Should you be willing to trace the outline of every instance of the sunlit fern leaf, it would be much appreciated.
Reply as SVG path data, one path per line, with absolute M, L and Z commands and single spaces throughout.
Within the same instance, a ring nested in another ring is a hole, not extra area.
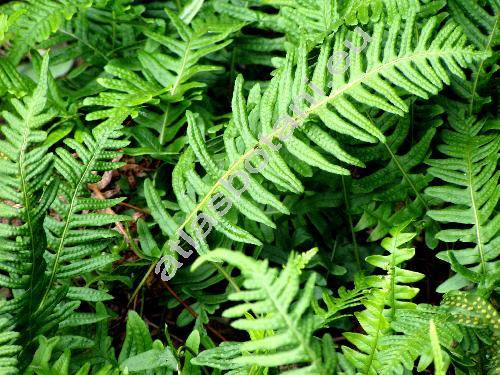
M 289 154 L 306 167 L 316 167 L 332 173 L 347 175 L 349 171 L 343 164 L 362 166 L 362 162 L 345 152 L 336 139 L 339 133 L 362 142 L 386 141 L 384 134 L 364 112 L 362 108 L 372 108 L 401 115 L 408 109 L 408 104 L 401 96 L 401 91 L 423 97 L 436 93 L 449 78 L 445 66 L 455 74 L 464 75 L 459 65 L 466 66 L 467 62 L 485 55 L 465 46 L 465 37 L 452 21 L 448 22 L 437 31 L 439 17 L 433 17 L 425 25 L 415 48 L 412 43 L 415 15 L 407 18 L 401 33 L 401 21 L 395 20 L 386 31 L 384 23 L 377 23 L 369 43 L 365 59 L 362 54 L 351 53 L 349 73 L 332 75 L 329 83 L 328 62 L 332 46 L 328 40 L 322 46 L 313 71 L 309 68 L 308 51 L 305 43 L 301 43 L 296 52 L 289 52 L 285 65 L 278 69 L 263 94 L 258 85 L 253 86 L 246 100 L 243 93 L 243 80 L 241 76 L 236 79 L 232 102 L 233 117 L 224 132 L 225 153 L 213 155 L 206 145 L 202 131 L 204 124 L 203 117 L 187 113 L 189 125 L 187 130 L 190 147 L 183 153 L 173 172 L 173 189 L 185 219 L 177 229 L 167 234 L 172 241 L 178 240 L 180 230 L 186 230 L 193 238 L 201 254 L 209 249 L 204 237 L 195 238 L 195 220 L 199 212 L 211 219 L 216 230 L 234 241 L 255 244 L 262 243 L 253 234 L 235 224 L 238 219 L 221 216 L 208 204 L 216 193 L 231 201 L 232 205 L 242 216 L 274 228 L 261 205 L 271 206 L 284 213 L 288 211 L 274 194 L 273 184 L 278 190 L 299 193 L 303 191 L 302 183 L 291 170 L 297 163 L 292 163 Z M 336 34 L 333 50 L 341 52 L 345 40 L 352 38 L 353 45 L 361 48 L 362 38 L 358 32 L 349 34 L 344 30 Z M 247 175 L 246 193 L 240 196 L 221 182 L 230 179 L 239 180 L 238 173 Z M 297 98 L 306 92 L 313 103 L 309 106 Z M 434 130 L 429 130 L 423 145 L 428 144 Z M 310 77 L 316 88 L 313 92 L 306 84 Z M 418 153 L 424 155 L 426 148 L 422 146 Z M 203 177 L 198 164 L 207 172 Z M 243 169 L 258 171 L 250 174 Z M 386 38 L 383 54 L 380 50 Z M 393 84 L 402 89 L 396 92 Z M 296 115 L 290 115 L 291 107 Z M 285 144 L 276 143 L 276 138 Z M 397 43 L 400 33 L 401 41 Z
M 4 9 L 8 12 L 22 10 L 22 14 L 11 27 L 13 47 L 9 51 L 9 59 L 16 65 L 28 50 L 36 45 L 36 43 L 46 40 L 52 34 L 63 24 L 66 19 L 70 19 L 76 12 L 92 5 L 93 0 L 46 0 L 42 1 L 34 0 L 23 0 L 25 1 L 15 2 Z
M 281 147 L 268 143 L 281 136 L 288 152 L 305 163 L 333 173 L 348 174 L 347 168 L 331 163 L 313 144 L 343 162 L 356 165 L 363 165 L 360 161 L 344 151 L 335 139 L 331 131 L 345 134 L 361 141 L 372 142 L 386 139 L 380 130 L 352 104 L 353 100 L 401 115 L 408 106 L 388 83 L 394 83 L 418 95 L 425 97 L 430 93 L 436 92 L 448 75 L 439 61 L 442 57 L 446 65 L 458 74 L 456 61 L 463 63 L 477 55 L 473 50 L 464 46 L 465 38 L 452 22 L 441 29 L 428 47 L 428 40 L 437 24 L 437 18 L 429 20 L 415 50 L 410 45 L 414 17 L 409 17 L 403 32 L 403 41 L 397 54 L 394 44 L 399 33 L 399 21 L 391 25 L 388 36 L 392 42 L 386 44 L 383 60 L 379 57 L 384 27 L 382 23 L 377 24 L 368 49 L 366 62 L 359 56 L 353 55 L 348 79 L 343 75 L 333 75 L 333 87 L 327 96 L 320 96 L 316 90 L 314 103 L 308 108 L 304 102 L 296 103 L 295 112 L 302 112 L 293 119 L 299 127 L 295 134 L 290 134 L 290 122 L 271 124 L 281 116 L 288 116 L 288 107 L 294 104 L 292 98 L 307 90 L 304 82 L 308 78 L 307 53 L 305 45 L 301 44 L 295 58 L 293 52 L 288 55 L 286 65 L 279 70 L 261 96 L 259 86 L 254 86 L 248 100 L 244 98 L 242 90 L 243 81 L 241 77 L 236 80 L 232 103 L 233 119 L 224 133 L 224 138 L 229 165 L 218 162 L 208 151 L 200 131 L 202 124 L 195 124 L 202 118 L 189 115 L 188 137 L 191 147 L 182 157 L 174 172 L 174 189 L 182 210 L 192 219 L 197 210 L 208 211 L 205 207 L 211 195 L 218 192 L 235 201 L 238 209 L 244 216 L 272 226 L 258 206 L 253 205 L 252 201 L 272 206 L 281 211 L 285 211 L 272 193 L 256 182 L 263 178 L 280 188 L 299 193 L 303 188 L 277 149 Z M 225 189 L 219 181 L 243 169 L 244 164 L 256 167 L 262 158 L 258 153 L 267 155 L 268 163 L 259 171 L 260 177 L 249 176 L 248 192 L 252 199 L 235 200 Z M 311 80 L 321 90 L 327 90 L 327 65 L 331 44 L 326 42 L 322 47 Z M 194 168 L 194 155 L 208 174 L 203 179 Z M 186 192 L 188 185 L 195 183 L 194 189 L 201 199 L 196 201 Z M 335 43 L 334 50 L 340 49 L 347 33 L 340 33 Z M 355 33 L 355 45 L 361 46 L 361 36 Z M 240 240 L 252 243 L 252 239 L 245 234 Z M 426 138 L 425 146 L 432 135 L 431 129 Z M 232 239 L 239 241 L 238 236 L 230 235 Z M 373 95 L 368 89 L 376 90 Z M 319 117 L 323 123 L 317 123 Z
M 411 301 L 418 292 L 417 288 L 404 285 L 418 281 L 425 276 L 417 272 L 407 270 L 397 266 L 413 257 L 415 252 L 413 248 L 401 247 L 413 239 L 415 233 L 403 233 L 404 226 L 391 229 L 391 237 L 385 238 L 382 242 L 382 247 L 388 251 L 389 255 L 372 255 L 367 257 L 366 261 L 373 266 L 386 270 L 387 275 L 381 276 L 368 276 L 366 280 L 367 286 L 373 289 L 363 303 L 365 310 L 354 314 L 365 332 L 365 334 L 347 332 L 343 335 L 354 345 L 356 349 L 345 346 L 342 349 L 347 360 L 351 363 L 363 374 L 379 374 L 383 365 L 383 360 L 379 357 L 382 338 L 390 334 L 390 323 L 406 309 L 414 309 L 415 305 Z
M 240 303 L 224 311 L 223 316 L 238 319 L 231 324 L 235 328 L 248 331 L 257 330 L 272 330 L 274 334 L 260 339 L 239 343 L 229 343 L 201 353 L 191 362 L 198 365 L 204 365 L 221 369 L 236 369 L 248 366 L 273 367 L 301 364 L 306 366 L 283 372 L 293 374 L 330 374 L 333 369 L 328 359 L 333 360 L 334 350 L 323 357 L 321 345 L 313 335 L 315 328 L 314 316 L 309 311 L 315 280 L 315 274 L 311 274 L 304 286 L 300 288 L 300 265 L 296 256 L 292 255 L 286 267 L 280 272 L 269 267 L 267 261 L 258 261 L 241 253 L 223 249 L 217 249 L 197 259 L 193 268 L 208 260 L 224 260 L 240 269 L 245 280 L 243 284 L 244 289 L 230 294 L 229 299 Z M 247 318 L 248 314 L 255 314 L 255 317 Z
M 445 158 L 428 160 L 428 173 L 444 182 L 443 186 L 431 186 L 424 191 L 428 196 L 439 199 L 445 203 L 444 207 L 429 210 L 428 215 L 433 219 L 448 225 L 437 234 L 437 239 L 446 242 L 455 242 L 474 243 L 473 247 L 460 250 L 450 250 L 459 264 L 478 274 L 482 282 L 488 273 L 495 271 L 495 260 L 499 254 L 500 235 L 498 235 L 500 216 L 495 210 L 500 194 L 498 183 L 499 174 L 497 167 L 500 138 L 494 131 L 483 131 L 485 119 L 479 120 L 473 117 L 467 117 L 461 112 L 450 112 L 449 117 L 450 130 L 443 130 L 441 137 L 444 143 L 437 147 Z M 470 283 L 464 276 L 457 274 L 440 286 L 437 291 L 444 292 L 458 289 Z M 447 252 L 440 252 L 437 257 L 450 262 Z
M 109 118 L 93 129 L 91 133 L 84 133 L 83 142 L 79 143 L 73 139 L 64 140 L 65 145 L 75 153 L 76 157 L 71 154 L 67 149 L 60 147 L 56 149 L 55 168 L 62 179 L 58 193 L 58 198 L 53 201 L 52 208 L 57 214 L 46 218 L 45 222 L 48 238 L 48 246 L 49 254 L 47 258 L 49 274 L 49 288 L 56 282 L 70 279 L 76 276 L 102 268 L 119 258 L 114 255 L 100 253 L 110 245 L 102 239 L 111 239 L 120 235 L 116 231 L 109 229 L 109 225 L 121 221 L 128 220 L 127 216 L 101 212 L 121 202 L 123 198 L 101 199 L 90 195 L 87 185 L 99 183 L 103 173 L 111 171 L 120 167 L 124 164 L 115 160 L 122 155 L 119 150 L 127 145 L 128 141 L 120 139 L 121 135 L 122 123 L 128 115 L 126 111 L 116 110 L 114 117 Z M 48 297 L 46 291 L 44 298 Z

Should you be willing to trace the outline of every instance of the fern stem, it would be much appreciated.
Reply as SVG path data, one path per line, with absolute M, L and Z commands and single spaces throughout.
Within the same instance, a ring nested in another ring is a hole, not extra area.
M 391 156 L 392 160 L 393 159 L 397 166 L 400 170 L 403 176 L 410 186 L 414 192 L 415 192 L 416 196 L 423 205 L 428 212 L 429 208 L 424 199 L 418 191 L 416 187 L 404 168 L 403 167 L 400 163 L 396 156 L 385 142 L 382 142 Z
M 105 62 L 109 62 L 111 60 L 110 59 L 96 48 L 83 39 L 76 35 L 72 33 L 61 28 L 61 29 L 58 30 L 62 33 L 72 37 L 77 40 L 91 49 L 97 54 L 99 55 L 107 61 Z
M 348 220 L 353 243 L 355 259 L 356 259 L 357 266 L 359 271 L 362 272 L 362 267 L 359 255 L 359 251 L 355 233 L 354 230 L 351 213 L 350 212 L 350 207 L 348 199 L 347 194 L 345 183 L 344 176 L 341 176 L 341 178 L 343 189 L 343 194 L 346 207 L 346 213 Z
M 480 74 L 486 59 L 482 59 L 479 65 L 477 73 L 475 78 L 474 81 L 471 94 L 471 101 L 469 107 L 469 116 L 472 115 L 475 95 L 479 79 Z M 489 37 L 486 45 L 484 49 L 484 51 L 486 51 L 490 48 L 496 29 L 500 15 L 500 13 L 495 17 L 495 22 Z
M 211 262 L 212 265 L 226 278 L 235 290 L 235 291 L 239 292 L 241 291 L 238 285 L 235 281 L 233 277 L 228 273 L 227 273 L 225 269 L 218 264 L 214 262 Z
M 26 224 L 28 225 L 30 240 L 30 252 L 32 261 L 31 268 L 29 295 L 29 316 L 33 316 L 33 292 L 34 286 L 36 261 L 35 252 L 35 234 L 31 214 L 31 202 L 26 179 L 26 168 L 25 163 L 26 153 L 29 142 L 29 133 L 30 127 L 29 127 L 32 117 L 31 105 L 30 110 L 26 116 L 25 125 L 25 130 L 23 133 L 23 142 L 20 150 L 19 163 L 19 168 L 23 201 L 24 208 L 26 213 Z M 31 329 L 28 329 L 28 340 L 31 341 Z

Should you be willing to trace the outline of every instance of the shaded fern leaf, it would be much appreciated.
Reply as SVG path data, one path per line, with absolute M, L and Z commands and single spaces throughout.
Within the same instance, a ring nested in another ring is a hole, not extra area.
M 245 290 L 238 291 L 229 295 L 229 299 L 239 303 L 223 312 L 223 316 L 238 319 L 231 324 L 235 328 L 248 331 L 272 331 L 270 335 L 242 343 L 229 343 L 204 351 L 192 360 L 193 364 L 224 369 L 242 369 L 247 366 L 274 367 L 297 364 L 303 364 L 306 366 L 283 372 L 293 374 L 330 374 L 333 370 L 335 356 L 332 343 L 328 345 L 329 339 L 324 339 L 324 344 L 333 351 L 324 354 L 323 349 L 313 334 L 316 327 L 314 316 L 309 310 L 315 281 L 315 274 L 311 275 L 301 290 L 300 283 L 300 266 L 295 256 L 291 256 L 287 265 L 281 272 L 268 267 L 268 261 L 258 261 L 241 253 L 223 249 L 217 249 L 197 259 L 193 268 L 208 260 L 222 259 L 240 269 L 245 280 L 243 284 Z M 255 314 L 255 318 L 248 315 Z
M 387 138 L 386 142 L 373 146 L 359 147 L 353 150 L 358 155 L 368 161 L 375 160 L 378 164 L 383 160 L 381 167 L 371 174 L 352 181 L 349 193 L 353 212 L 362 214 L 353 230 L 358 231 L 373 228 L 368 239 L 374 241 L 381 239 L 394 227 L 408 221 L 421 219 L 425 213 L 428 199 L 423 192 L 432 178 L 415 172 L 428 155 L 432 141 L 436 132 L 436 127 L 442 124 L 442 120 L 434 115 L 442 113 L 442 109 L 424 105 L 421 110 L 415 105 L 414 110 L 415 123 L 419 124 L 423 133 L 407 152 L 403 155 L 398 155 L 397 150 L 401 148 L 410 131 L 410 119 L 409 115 L 397 122 L 392 132 Z M 387 116 L 380 116 L 376 123 L 387 123 Z M 419 111 L 423 111 L 420 116 L 416 115 Z M 426 116 L 422 116 L 425 110 Z
M 92 5 L 93 0 L 46 0 L 42 1 L 34 0 L 25 0 L 20 2 L 16 2 L 6 8 L 6 12 L 13 11 L 22 11 L 21 15 L 11 27 L 10 32 L 14 35 L 11 37 L 13 46 L 9 51 L 9 59 L 16 65 L 26 53 L 38 43 L 47 39 L 51 34 L 55 33 L 65 20 L 69 19 L 80 10 Z
M 159 134 L 159 148 L 174 137 L 185 122 L 184 112 L 191 102 L 200 100 L 202 90 L 206 85 L 201 78 L 204 74 L 223 69 L 219 66 L 207 61 L 207 56 L 226 47 L 232 41 L 227 37 L 243 25 L 237 22 L 220 23 L 217 18 L 194 19 L 189 26 L 173 12 L 166 8 L 164 9 L 175 29 L 175 34 L 166 34 L 145 29 L 144 34 L 149 38 L 145 48 L 138 52 L 136 64 L 142 73 L 137 73 L 130 68 L 130 61 L 115 60 L 105 66 L 105 70 L 111 77 L 102 77 L 97 80 L 107 90 L 98 96 L 84 99 L 84 105 L 97 105 L 111 108 L 104 111 L 113 113 L 116 108 L 128 108 L 139 124 L 138 130 L 132 130 L 132 135 L 140 140 L 145 137 L 144 133 L 151 133 L 152 129 Z M 142 113 L 140 108 L 147 104 L 157 108 L 156 112 Z
M 119 258 L 115 255 L 101 253 L 110 245 L 102 239 L 112 239 L 120 235 L 107 227 L 113 223 L 130 219 L 126 216 L 101 212 L 121 202 L 123 198 L 101 199 L 90 196 L 87 185 L 97 183 L 102 179 L 102 174 L 120 167 L 124 164 L 115 160 L 122 155 L 119 149 L 127 145 L 128 141 L 122 140 L 122 123 L 127 116 L 125 111 L 116 111 L 114 117 L 109 118 L 93 129 L 91 134 L 87 133 L 83 134 L 83 142 L 79 143 L 73 139 L 65 139 L 64 144 L 75 153 L 76 157 L 62 147 L 56 149 L 55 168 L 61 178 L 57 199 L 53 201 L 52 208 L 58 215 L 47 217 L 45 224 L 48 237 L 48 253 L 47 258 L 49 274 L 49 287 L 58 282 L 65 282 L 77 276 L 103 268 Z M 81 297 L 88 295 L 82 291 Z M 48 297 L 46 291 L 44 298 Z
M 2 112 L 2 116 L 8 123 L 0 128 L 4 139 L 0 140 L 0 146 L 7 159 L 0 160 L 0 216 L 6 219 L 6 223 L 0 224 L 0 250 L 2 258 L 0 282 L 2 287 L 13 289 L 13 298 L 1 302 L 0 313 L 9 313 L 13 315 L 12 321 L 20 333 L 18 340 L 23 346 L 21 366 L 25 366 L 24 359 L 32 340 L 38 335 L 53 330 L 66 316 L 68 306 L 58 306 L 68 288 L 47 288 L 45 253 L 46 247 L 46 236 L 43 229 L 43 221 L 57 193 L 57 182 L 52 179 L 53 155 L 42 145 L 48 134 L 42 127 L 56 115 L 55 110 L 45 110 L 47 89 L 48 54 L 43 61 L 38 85 L 31 95 L 25 97 L 21 100 L 12 99 L 11 103 L 17 114 L 6 111 Z M 43 305 L 41 296 L 46 291 L 50 291 L 50 303 Z
M 444 207 L 429 210 L 427 214 L 436 221 L 446 223 L 448 228 L 437 233 L 437 239 L 446 242 L 455 242 L 474 243 L 473 247 L 460 250 L 450 250 L 457 262 L 477 274 L 480 280 L 484 282 L 484 277 L 495 270 L 495 259 L 499 256 L 500 242 L 499 230 L 500 214 L 495 211 L 500 195 L 498 180 L 500 174 L 497 169 L 498 153 L 500 146 L 500 137 L 493 131 L 482 131 L 486 119 L 478 120 L 473 117 L 464 117 L 462 112 L 450 112 L 449 119 L 451 129 L 442 131 L 441 138 L 445 142 L 437 147 L 446 158 L 428 160 L 428 173 L 444 182 L 443 186 L 431 186 L 424 191 L 428 196 L 439 199 L 445 203 Z M 441 292 L 459 289 L 469 283 L 466 276 L 458 274 L 452 277 L 437 289 Z M 447 252 L 440 252 L 438 257 L 451 263 Z
M 467 36 L 477 47 L 482 49 L 491 47 L 497 45 L 500 41 L 499 24 L 498 26 L 499 16 L 499 4 L 497 0 L 489 0 L 483 3 L 488 4 L 493 11 L 493 14 L 479 3 L 475 1 L 467 0 L 449 0 L 448 5 L 451 14 L 455 21 L 460 25 Z

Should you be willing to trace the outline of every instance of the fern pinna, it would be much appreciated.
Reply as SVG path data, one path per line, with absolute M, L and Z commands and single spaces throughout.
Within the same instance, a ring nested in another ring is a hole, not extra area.
M 445 183 L 441 186 L 431 186 L 426 189 L 426 194 L 447 203 L 445 207 L 429 210 L 428 215 L 437 222 L 449 223 L 449 227 L 442 230 L 436 234 L 437 239 L 447 242 L 456 242 L 473 243 L 472 247 L 441 252 L 439 258 L 452 262 L 451 255 L 458 264 L 467 268 L 455 269 L 458 273 L 440 286 L 439 290 L 443 292 L 459 289 L 470 282 L 467 278 L 474 276 L 472 280 L 486 286 L 488 274 L 496 270 L 495 259 L 499 256 L 500 242 L 499 228 L 500 216 L 496 210 L 500 192 L 498 185 L 499 174 L 497 167 L 500 139 L 493 129 L 489 129 L 485 126 L 487 119 L 477 119 L 473 117 L 465 117 L 463 112 L 452 111 L 448 117 L 451 128 L 443 131 L 441 136 L 444 144 L 438 146 L 438 150 L 447 157 L 443 159 L 431 159 L 426 162 L 429 166 L 428 173 Z

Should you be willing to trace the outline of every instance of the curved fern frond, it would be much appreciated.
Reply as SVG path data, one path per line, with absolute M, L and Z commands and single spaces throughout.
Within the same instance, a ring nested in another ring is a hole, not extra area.
M 445 66 L 455 74 L 463 75 L 459 64 L 465 66 L 467 61 L 483 56 L 465 45 L 465 37 L 451 20 L 434 35 L 438 22 L 438 17 L 431 18 L 424 27 L 416 46 L 411 45 L 415 19 L 414 15 L 406 21 L 398 47 L 397 44 L 401 23 L 395 20 L 386 31 L 383 23 L 376 24 L 365 58 L 352 52 L 349 71 L 328 77 L 331 42 L 324 42 L 313 71 L 310 76 L 306 44 L 302 43 L 296 54 L 291 52 L 287 57 L 286 64 L 278 70 L 262 95 L 258 84 L 252 88 L 246 101 L 243 94 L 243 78 L 237 78 L 232 101 L 233 118 L 224 133 L 225 153 L 213 155 L 207 147 L 201 130 L 204 126 L 203 117 L 188 113 L 188 136 L 190 147 L 181 157 L 173 172 L 173 188 L 185 220 L 178 226 L 172 225 L 167 235 L 173 241 L 177 241 L 182 230 L 186 230 L 194 239 L 198 252 L 206 252 L 208 247 L 202 235 L 195 238 L 196 214 L 200 212 L 207 217 L 218 232 L 235 241 L 260 245 L 260 240 L 227 218 L 220 215 L 208 204 L 216 194 L 233 203 L 232 207 L 244 217 L 271 227 L 275 226 L 259 205 L 266 205 L 286 214 L 288 210 L 279 200 L 271 189 L 274 184 L 278 191 L 302 192 L 304 188 L 289 166 L 300 174 L 312 176 L 312 166 L 336 174 L 350 174 L 341 163 L 362 166 L 363 162 L 345 152 L 336 139 L 340 133 L 363 142 L 385 142 L 385 136 L 363 112 L 363 108 L 374 108 L 401 115 L 407 110 L 408 104 L 391 85 L 395 85 L 412 94 L 423 97 L 436 93 L 449 78 Z M 341 52 L 348 35 L 345 31 L 336 34 L 333 50 Z M 353 45 L 361 48 L 362 36 L 358 33 L 352 33 Z M 245 194 L 239 194 L 238 179 L 247 186 Z M 312 104 L 308 107 L 300 97 L 307 96 Z M 200 176 L 198 164 L 206 171 L 206 176 Z M 382 54 L 381 49 L 385 32 L 387 40 Z M 272 143 L 278 137 L 285 145 Z M 309 76 L 313 85 L 307 86 Z M 354 106 L 353 101 L 364 105 Z
M 354 314 L 365 332 L 365 334 L 357 333 L 345 333 L 344 335 L 350 342 L 356 346 L 357 350 L 342 345 L 345 358 L 364 374 L 379 374 L 384 363 L 379 356 L 381 342 L 382 338 L 390 333 L 390 325 L 396 314 L 400 315 L 402 311 L 415 308 L 414 304 L 410 302 L 418 292 L 418 289 L 404 284 L 416 282 L 423 278 L 423 274 L 397 267 L 402 263 L 412 258 L 415 252 L 414 248 L 405 248 L 401 246 L 412 240 L 415 235 L 414 233 L 402 233 L 403 227 L 397 227 L 390 231 L 391 236 L 384 239 L 380 245 L 389 252 L 389 255 L 370 255 L 365 259 L 369 264 L 387 271 L 387 276 L 367 276 L 367 285 L 372 288 L 371 293 L 363 303 L 365 310 Z
M 473 247 L 450 251 L 459 264 L 478 274 L 481 281 L 490 272 L 495 270 L 495 259 L 499 256 L 500 242 L 499 230 L 500 216 L 495 210 L 500 196 L 498 181 L 500 174 L 497 169 L 498 153 L 500 146 L 500 137 L 494 132 L 483 130 L 485 119 L 477 120 L 473 117 L 466 118 L 462 113 L 451 112 L 449 116 L 450 130 L 443 130 L 441 137 L 444 143 L 437 148 L 446 157 L 441 159 L 432 159 L 426 162 L 429 166 L 428 173 L 444 182 L 443 186 L 432 186 L 425 190 L 427 195 L 445 202 L 444 208 L 428 210 L 428 215 L 436 221 L 447 223 L 449 229 L 443 229 L 436 235 L 437 239 L 446 242 L 455 242 L 474 243 Z M 464 276 L 457 274 L 440 286 L 437 291 L 444 292 L 458 289 L 470 283 Z M 438 257 L 449 262 L 452 261 L 446 252 L 440 252 Z
M 49 252 L 47 256 L 49 275 L 47 290 L 44 295 L 45 301 L 51 288 L 56 281 L 68 280 L 78 275 L 101 268 L 120 258 L 114 255 L 101 253 L 109 244 L 102 239 L 110 239 L 120 235 L 116 232 L 105 227 L 111 224 L 130 219 L 126 216 L 107 213 L 101 211 L 112 207 L 124 199 L 119 198 L 103 200 L 90 196 L 86 185 L 98 183 L 103 176 L 99 173 L 104 173 L 120 168 L 124 164 L 115 160 L 121 156 L 121 152 L 117 150 L 126 146 L 129 142 L 121 139 L 122 133 L 122 123 L 127 116 L 127 112 L 117 110 L 113 117 L 109 118 L 93 129 L 91 134 L 83 134 L 83 143 L 79 143 L 73 139 L 66 139 L 64 142 L 68 148 L 73 150 L 77 158 L 63 147 L 56 149 L 55 168 L 62 180 L 58 192 L 58 198 L 53 201 L 52 208 L 58 215 L 47 217 L 45 222 L 48 238 L 48 248 Z
M 221 369 L 237 369 L 248 366 L 273 367 L 296 364 L 308 364 L 304 367 L 283 372 L 293 374 L 330 374 L 333 370 L 327 358 L 323 359 L 322 349 L 313 336 L 315 328 L 314 316 L 308 311 L 315 282 L 315 273 L 310 276 L 304 286 L 300 289 L 300 266 L 297 262 L 297 258 L 292 255 L 284 269 L 280 272 L 269 267 L 267 261 L 258 261 L 241 253 L 223 249 L 217 249 L 197 259 L 193 266 L 195 268 L 207 260 L 224 260 L 240 269 L 245 280 L 243 284 L 245 289 L 230 294 L 228 299 L 239 303 L 223 312 L 223 316 L 230 318 L 240 318 L 231 324 L 235 328 L 248 331 L 273 332 L 262 338 L 242 343 L 233 343 L 204 351 L 192 360 L 193 364 L 204 365 Z M 334 352 L 328 353 L 331 361 Z M 256 317 L 251 316 L 252 312 Z

